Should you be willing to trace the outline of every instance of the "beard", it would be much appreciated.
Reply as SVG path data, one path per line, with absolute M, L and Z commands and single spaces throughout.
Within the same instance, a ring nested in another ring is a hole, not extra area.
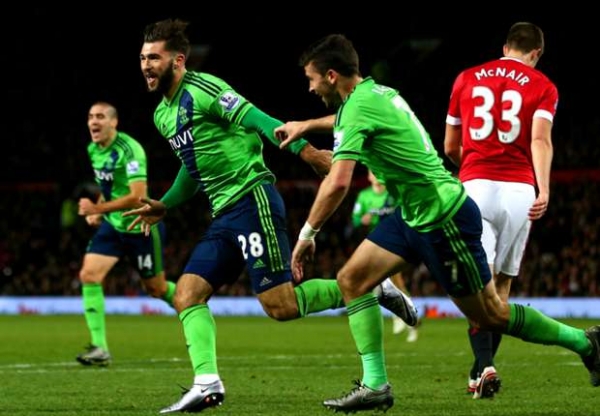
M 168 92 L 172 85 L 174 80 L 174 71 L 171 69 L 172 65 L 170 65 L 166 71 L 159 77 L 156 90 L 163 95 Z
M 326 108 L 331 109 L 338 109 L 341 105 L 343 101 L 342 102 L 341 96 L 335 91 L 331 93 L 326 95 L 322 95 L 322 99 L 325 104 Z
M 339 108 L 343 101 L 342 101 L 341 97 L 337 91 L 335 86 L 325 81 L 322 81 L 317 89 L 318 92 L 327 109 L 335 109 Z
M 155 92 L 159 93 L 163 95 L 168 92 L 173 83 L 174 79 L 174 72 L 172 68 L 172 63 L 167 68 L 162 74 L 158 75 L 156 81 L 154 89 L 149 84 L 147 87 L 149 92 Z

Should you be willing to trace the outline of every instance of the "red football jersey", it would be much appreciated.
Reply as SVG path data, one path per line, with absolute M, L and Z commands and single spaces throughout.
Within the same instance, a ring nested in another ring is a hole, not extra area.
M 459 177 L 462 181 L 478 179 L 527 183 L 536 186 L 531 154 L 531 133 L 533 117 L 542 117 L 553 122 L 558 102 L 558 92 L 556 86 L 541 72 L 515 59 L 503 58 L 464 70 L 456 79 L 452 90 L 446 123 L 453 125 L 462 125 L 462 142 L 463 150 Z

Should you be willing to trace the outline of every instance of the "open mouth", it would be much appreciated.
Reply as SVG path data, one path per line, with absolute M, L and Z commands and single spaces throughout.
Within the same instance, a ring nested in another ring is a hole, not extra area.
M 159 78 L 154 75 L 146 74 L 145 76 L 148 86 L 154 86 Z

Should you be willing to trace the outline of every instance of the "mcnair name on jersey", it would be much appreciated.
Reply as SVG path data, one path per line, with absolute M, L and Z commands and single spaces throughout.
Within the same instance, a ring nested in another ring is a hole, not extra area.
M 478 71 L 474 74 L 477 80 L 481 80 L 482 78 L 493 77 L 502 77 L 511 79 L 517 82 L 522 86 L 528 83 L 531 79 L 521 72 L 518 72 L 514 70 L 507 71 L 507 68 L 501 67 L 495 67 L 488 69 L 482 69 Z

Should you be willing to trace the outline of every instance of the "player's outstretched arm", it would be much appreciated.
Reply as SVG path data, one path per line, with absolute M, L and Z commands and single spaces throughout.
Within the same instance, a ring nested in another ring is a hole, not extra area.
M 273 144 L 279 148 L 279 141 L 275 135 L 275 129 L 284 123 L 272 117 L 262 111 L 256 107 L 252 106 L 246 113 L 240 123 L 242 127 L 258 132 L 261 136 L 265 137 Z M 301 150 L 309 143 L 307 141 L 299 137 L 298 139 L 288 150 L 297 155 L 299 155 Z
M 97 202 L 94 202 L 88 198 L 80 198 L 78 205 L 78 213 L 82 216 L 100 215 L 112 212 L 139 207 L 139 199 L 146 196 L 147 188 L 147 182 L 144 180 L 140 180 L 129 183 L 130 193 L 121 197 L 110 201 L 106 201 L 102 198 L 98 198 Z
M 317 149 L 309 143 L 302 149 L 300 153 L 300 157 L 313 168 L 314 171 L 321 177 L 325 177 L 329 172 L 331 168 L 333 152 L 329 150 L 323 149 Z
M 335 115 L 329 115 L 316 119 L 310 119 L 302 121 L 290 121 L 276 128 L 274 134 L 281 143 L 279 145 L 280 148 L 284 149 L 301 139 L 302 137 L 308 133 L 313 133 L 332 132 L 335 121 Z
M 305 262 L 313 259 L 315 250 L 315 237 L 327 220 L 339 207 L 347 194 L 351 184 L 354 169 L 356 165 L 356 160 L 340 160 L 334 163 L 329 175 L 322 181 L 312 206 L 308 217 L 300 232 L 298 239 L 293 251 L 291 264 L 292 272 L 296 281 L 301 281 L 303 278 L 303 266 Z
M 182 165 L 175 180 L 171 186 L 166 192 L 160 200 L 168 209 L 180 205 L 194 196 L 197 192 L 199 188 L 199 184 L 190 176 L 185 166 Z
M 320 150 L 315 148 L 300 136 L 288 148 L 291 152 L 299 156 L 314 169 L 317 174 L 322 177 L 328 173 L 331 166 L 331 152 L 326 150 Z M 284 123 L 266 114 L 256 107 L 252 107 L 246 114 L 242 120 L 241 125 L 246 128 L 256 131 L 262 136 L 266 137 L 270 142 L 279 147 L 279 141 L 275 134 L 276 129 Z
M 149 235 L 151 226 L 162 220 L 166 214 L 168 209 L 178 205 L 190 199 L 198 190 L 198 185 L 196 181 L 190 177 L 185 167 L 181 166 L 178 174 L 173 184 L 161 199 L 160 201 L 147 198 L 140 198 L 139 202 L 144 205 L 140 207 L 123 213 L 122 216 L 129 216 L 138 215 L 127 229 L 131 231 L 140 223 L 145 235 Z
M 144 205 L 138 208 L 124 212 L 122 216 L 137 216 L 128 227 L 128 231 L 131 231 L 140 224 L 143 233 L 147 236 L 149 235 L 151 226 L 159 222 L 166 215 L 167 209 L 166 205 L 160 201 L 147 198 L 140 198 L 139 202 Z

